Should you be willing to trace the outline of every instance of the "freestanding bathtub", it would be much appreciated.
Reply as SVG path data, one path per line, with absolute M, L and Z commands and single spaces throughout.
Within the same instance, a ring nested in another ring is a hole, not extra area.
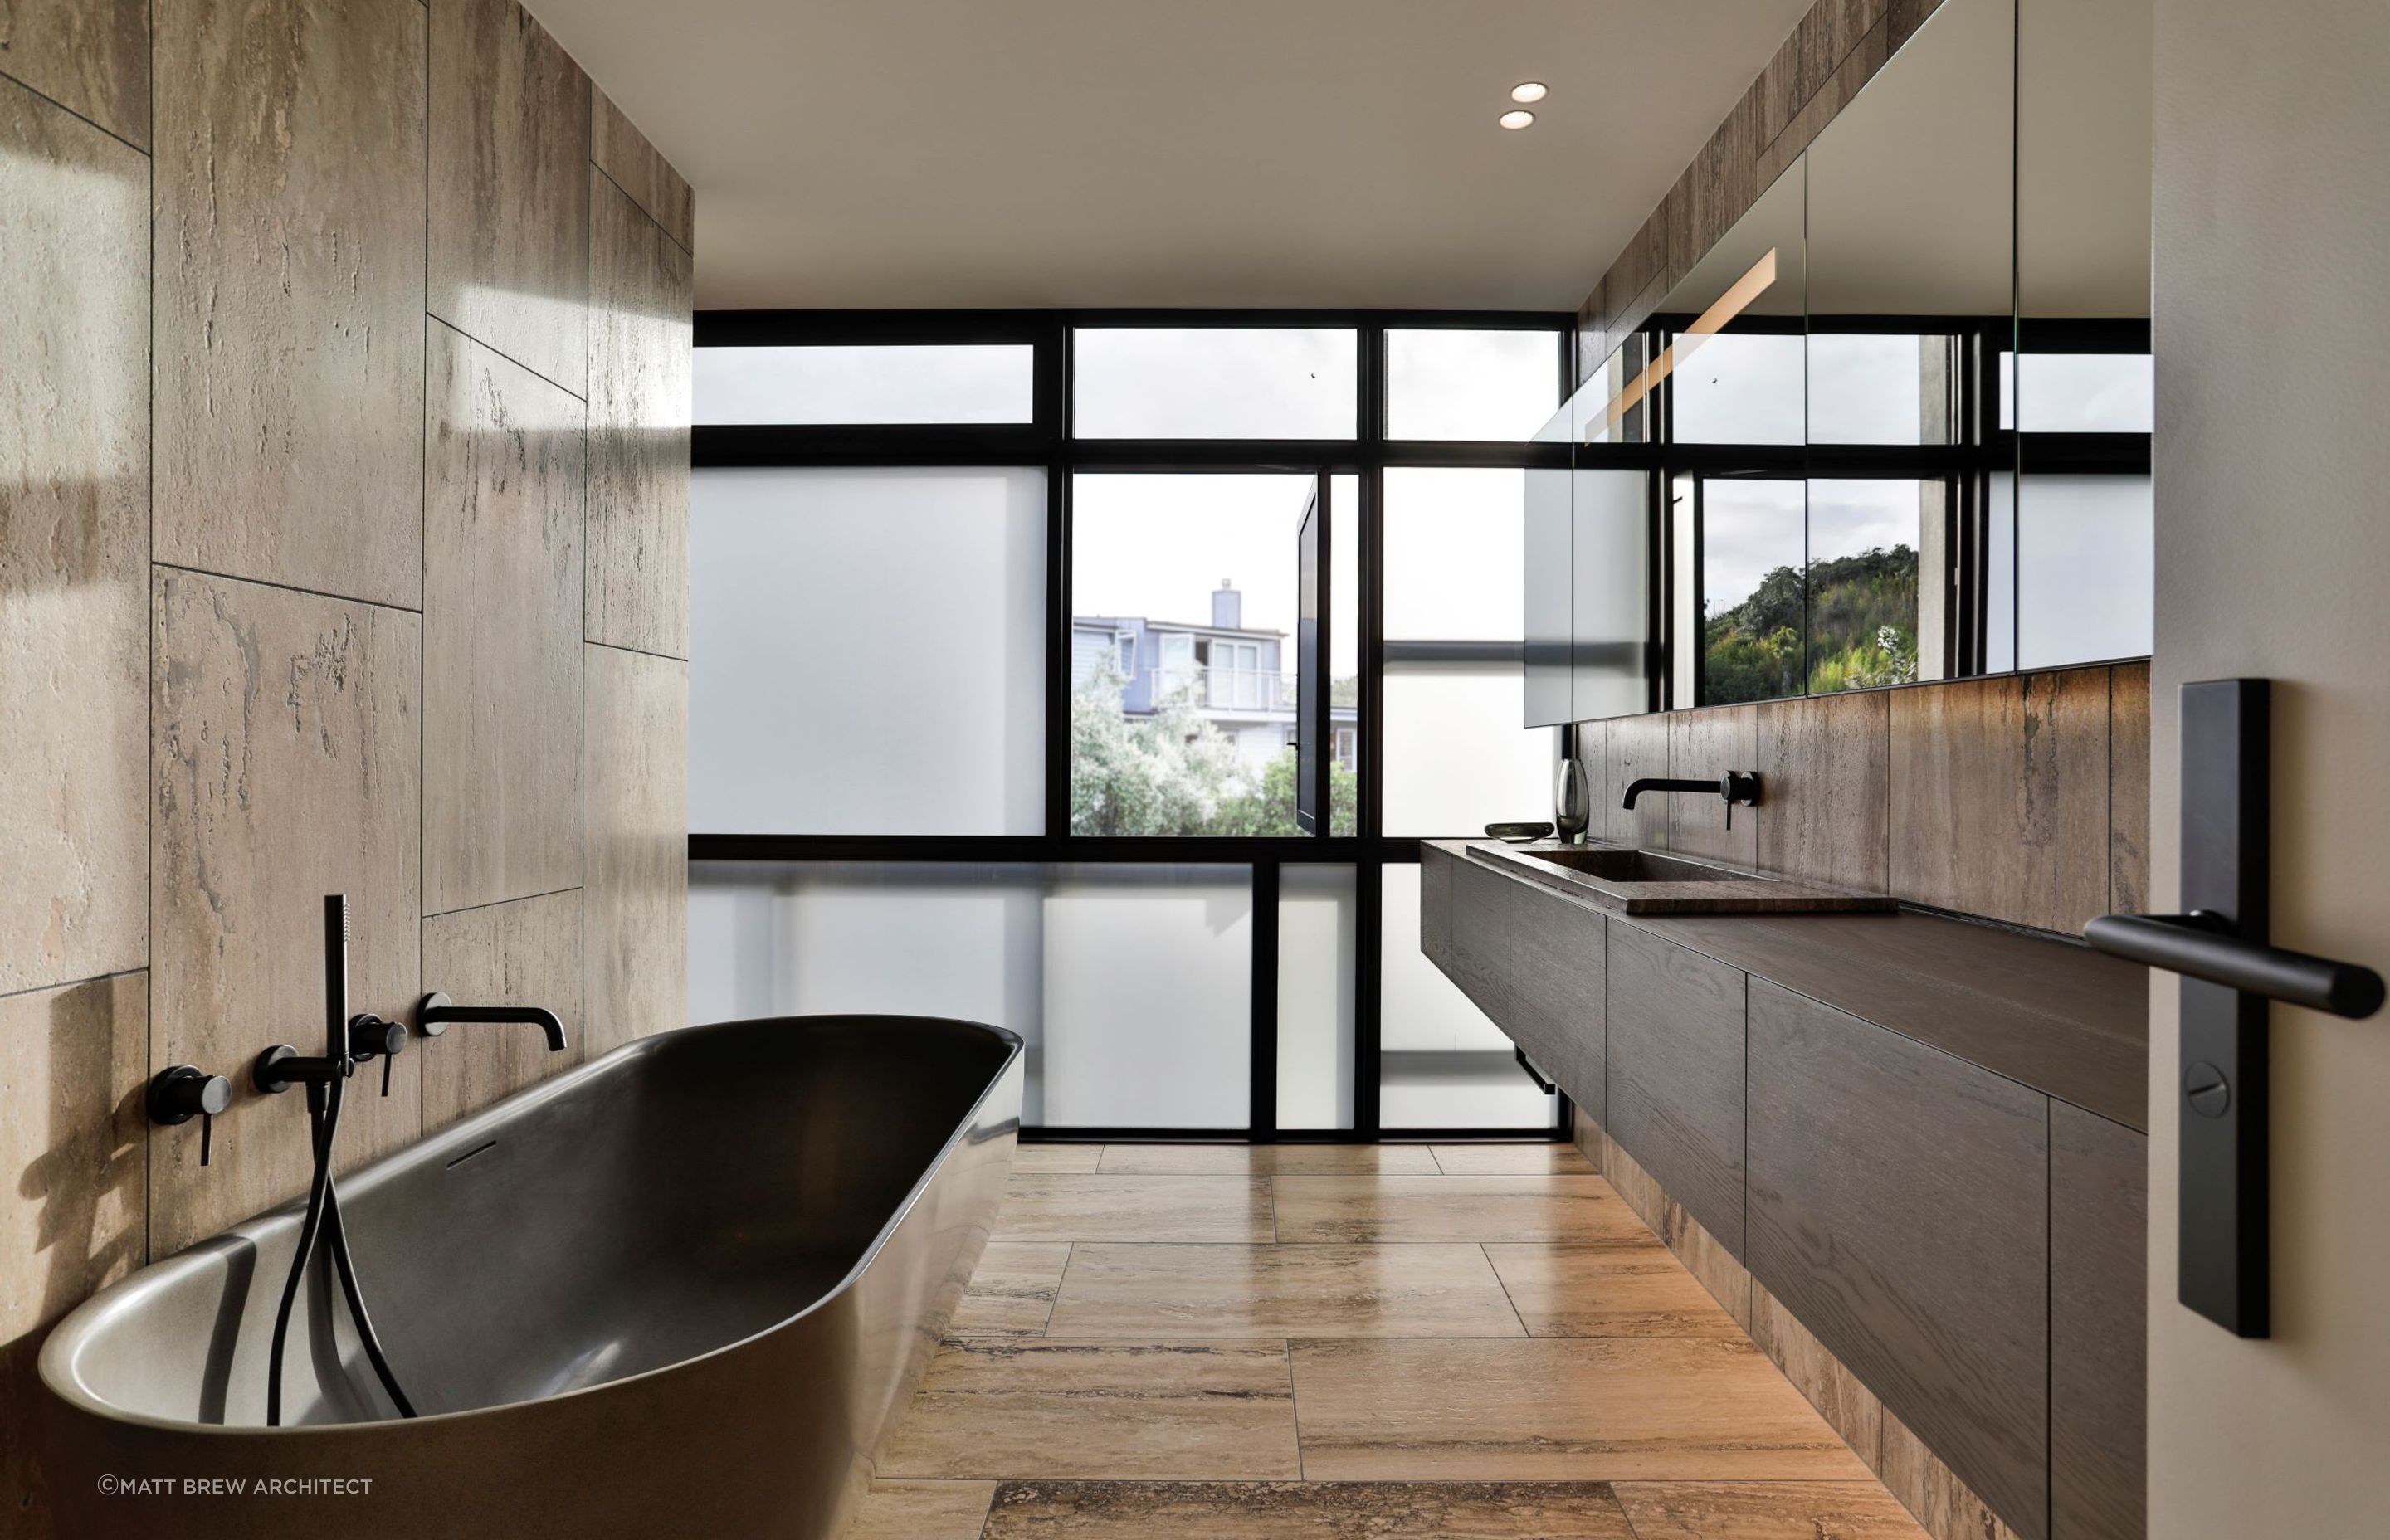
M 828 1540 L 837 1534 L 976 1264 L 1010 1163 L 1023 1085 L 1020 1039 L 996 1028 L 927 1018 L 843 1016 L 753 1020 L 674 1031 L 625 1046 L 341 1179 L 342 1208 L 359 1277 L 390 1362 L 421 1416 L 396 1419 L 319 1264 L 290 1327 L 282 1430 L 263 1427 L 267 1339 L 301 1220 L 298 1203 L 270 1213 L 120 1281 L 64 1318 L 40 1354 L 50 1402 L 50 1487 L 69 1536 L 522 1539 L 534 1536 Z

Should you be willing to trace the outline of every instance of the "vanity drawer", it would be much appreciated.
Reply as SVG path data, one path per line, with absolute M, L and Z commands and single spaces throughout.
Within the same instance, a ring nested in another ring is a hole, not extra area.
M 1609 925 L 1605 1129 L 1655 1180 L 1736 1257 L 1744 1251 L 1744 973 L 1622 921 Z

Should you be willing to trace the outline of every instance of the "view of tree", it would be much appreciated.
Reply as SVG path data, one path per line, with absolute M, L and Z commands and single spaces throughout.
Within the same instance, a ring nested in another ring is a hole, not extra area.
M 1125 675 L 1108 664 L 1073 691 L 1072 702 L 1071 832 L 1081 835 L 1185 836 L 1189 835 L 1272 836 L 1295 834 L 1297 752 L 1290 746 L 1257 775 L 1240 757 L 1233 740 L 1193 708 L 1189 692 L 1174 692 L 1150 718 L 1130 718 L 1120 708 Z M 1331 833 L 1355 834 L 1356 776 L 1340 764 L 1331 766 Z
M 1815 694 L 1909 682 L 1916 678 L 1917 554 L 1905 545 L 1813 562 L 1805 588 L 1799 571 L 1789 566 L 1776 568 L 1743 602 L 1709 618 L 1704 628 L 1704 703 L 1724 703 L 1774 699 L 1804 693 L 1803 624 L 1808 627 L 1805 692 Z

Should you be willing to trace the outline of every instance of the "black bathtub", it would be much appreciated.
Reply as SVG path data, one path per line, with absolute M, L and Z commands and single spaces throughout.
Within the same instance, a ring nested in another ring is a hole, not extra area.
M 536 1534 L 831 1538 L 868 1479 L 870 1460 L 946 1326 L 995 1218 L 1017 1130 L 1022 1082 L 1020 1039 L 999 1029 L 933 1018 L 842 1016 L 755 1020 L 674 1031 L 628 1045 L 341 1179 L 342 1207 L 360 1277 L 392 1366 L 422 1416 L 396 1419 L 319 1264 L 290 1328 L 282 1429 L 263 1427 L 267 1339 L 299 1225 L 299 1204 L 270 1213 L 123 1279 L 69 1315 L 45 1344 L 39 1367 L 51 1392 L 51 1485 L 68 1535 L 519 1537 Z M 242 1482 L 240 1490 L 194 1491 L 190 1481 Z

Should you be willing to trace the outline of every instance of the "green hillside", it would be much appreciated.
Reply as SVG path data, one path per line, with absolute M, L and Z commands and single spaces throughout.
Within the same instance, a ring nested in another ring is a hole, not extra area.
M 1909 546 L 1897 545 L 1813 563 L 1806 593 L 1799 571 L 1790 566 L 1774 569 L 1745 601 L 1709 619 L 1704 629 L 1704 703 L 1725 703 L 1781 698 L 1803 693 L 1805 599 L 1808 637 L 1805 661 L 1806 692 L 1816 694 L 1912 681 L 1916 674 L 1917 555 Z

